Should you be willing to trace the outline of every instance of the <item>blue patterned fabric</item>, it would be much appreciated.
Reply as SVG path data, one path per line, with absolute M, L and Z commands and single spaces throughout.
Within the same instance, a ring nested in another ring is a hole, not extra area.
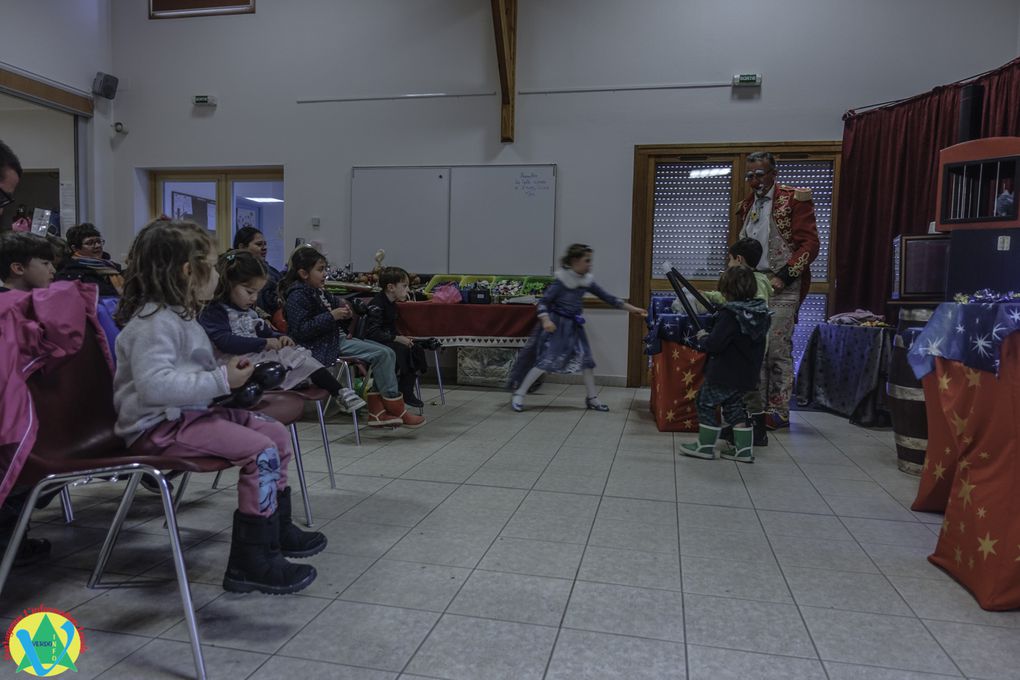
M 560 280 L 568 275 L 558 274 L 557 279 L 547 289 L 537 306 L 538 315 L 547 314 L 557 329 L 551 334 L 540 328 L 537 340 L 535 366 L 543 371 L 559 373 L 576 373 L 595 366 L 589 342 L 584 328 L 583 301 L 585 294 L 590 293 L 614 307 L 619 308 L 624 304 L 622 300 L 611 295 L 595 283 L 588 274 L 585 284 L 580 283 L 571 289 Z
M 689 346 L 695 347 L 695 334 L 697 330 L 691 323 L 687 315 L 674 313 L 671 307 L 672 303 L 676 299 L 674 295 L 653 296 L 648 309 L 646 324 L 649 330 L 644 339 L 645 353 L 650 356 L 661 352 L 661 341 L 666 340 Z M 699 315 L 702 326 L 707 327 L 711 317 L 710 315 Z
M 1003 339 L 1011 333 L 1020 331 L 1020 303 L 958 304 L 960 303 L 941 303 L 914 343 L 908 354 L 908 360 L 915 375 L 919 380 L 934 370 L 934 358 L 939 356 L 962 363 L 970 368 L 998 374 L 1000 349 Z

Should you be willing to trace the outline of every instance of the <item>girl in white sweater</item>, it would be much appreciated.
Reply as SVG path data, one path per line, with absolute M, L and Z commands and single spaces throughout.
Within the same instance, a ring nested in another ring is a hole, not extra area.
M 205 229 L 192 222 L 155 220 L 138 233 L 129 253 L 123 294 L 116 317 L 123 329 L 116 340 L 117 368 L 114 384 L 114 398 L 118 416 L 116 432 L 126 440 L 133 454 L 190 457 L 219 456 L 239 467 L 238 508 L 235 512 L 230 556 L 223 584 L 226 590 L 236 592 L 294 593 L 309 586 L 317 575 L 313 566 L 290 563 L 285 557 L 306 557 L 320 552 L 327 543 L 323 533 L 302 531 L 291 523 L 290 489 L 287 485 L 287 465 L 292 455 L 288 432 L 280 423 L 256 413 L 210 405 L 213 400 L 244 384 L 253 372 L 249 361 L 233 357 L 225 366 L 217 362 L 211 342 L 196 318 L 204 303 L 211 298 L 217 283 L 215 246 Z

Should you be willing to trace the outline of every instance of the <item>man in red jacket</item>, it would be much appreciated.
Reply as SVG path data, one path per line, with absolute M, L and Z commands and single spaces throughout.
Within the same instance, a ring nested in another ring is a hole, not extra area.
M 792 335 L 799 308 L 810 287 L 810 264 L 819 254 L 819 241 L 810 191 L 776 183 L 775 159 L 772 153 L 763 151 L 750 154 L 746 160 L 747 172 L 745 178 L 752 192 L 742 203 L 738 212 L 743 225 L 739 236 L 753 238 L 762 244 L 764 254 L 757 269 L 769 276 L 774 291 L 768 305 L 773 314 L 766 356 L 759 387 L 760 409 L 755 415 L 756 436 L 761 423 L 775 429 L 789 426 L 789 405 L 793 384 Z

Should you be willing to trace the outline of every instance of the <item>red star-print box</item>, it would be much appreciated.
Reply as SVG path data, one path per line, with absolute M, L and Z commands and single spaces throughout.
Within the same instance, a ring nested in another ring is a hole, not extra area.
M 990 372 L 972 369 L 957 361 L 936 357 L 934 370 L 923 378 L 928 424 L 928 446 L 914 510 L 945 513 L 936 549 L 929 560 L 949 573 L 972 593 L 982 608 L 990 610 L 1020 609 L 1020 334 L 1010 334 L 1001 344 L 998 376 Z
M 703 373 L 706 355 L 687 346 L 672 341 L 662 340 L 660 352 L 651 356 L 650 379 L 651 388 L 650 407 L 653 414 L 659 431 L 680 432 L 697 432 L 698 424 L 695 403 L 696 395 L 703 381 Z

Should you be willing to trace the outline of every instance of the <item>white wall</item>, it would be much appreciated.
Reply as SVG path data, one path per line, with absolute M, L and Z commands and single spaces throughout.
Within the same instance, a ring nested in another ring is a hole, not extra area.
M 26 108 L 22 110 L 0 110 L 0 128 L 3 140 L 15 151 L 26 170 L 59 170 L 60 181 L 74 181 L 74 128 L 72 115 L 26 103 Z
M 90 94 L 92 81 L 98 71 L 113 73 L 110 0 L 0 0 L 0 62 L 86 95 Z M 104 224 L 113 216 L 114 188 L 112 184 L 113 170 L 111 138 L 112 102 L 100 99 L 96 102 L 94 118 L 87 124 L 86 141 L 86 175 L 83 179 L 89 195 L 89 214 L 79 215 L 81 219 L 95 222 L 105 232 Z M 12 146 L 26 168 L 40 165 L 26 150 Z M 7 136 L 5 128 L 0 134 L 0 138 Z
M 144 1 L 113 0 L 113 64 L 121 82 L 116 114 L 131 130 L 115 150 L 116 214 L 103 233 L 121 240 L 111 252 L 124 251 L 148 200 L 138 174 L 140 168 L 257 165 L 284 165 L 286 184 L 286 238 L 321 239 L 337 262 L 347 258 L 351 167 L 359 164 L 558 163 L 557 248 L 577 239 L 595 246 L 598 278 L 611 292 L 627 293 L 634 144 L 840 139 L 844 110 L 906 96 L 1001 65 L 1018 54 L 1020 7 L 1015 0 L 862 0 L 852 3 L 782 0 L 754 4 L 741 0 L 520 0 L 518 24 L 518 88 L 529 89 L 728 80 L 734 72 L 762 71 L 765 83 L 758 98 L 734 98 L 728 88 L 517 96 L 516 144 L 499 144 L 497 97 L 312 104 L 298 105 L 296 99 L 444 91 L 470 92 L 498 90 L 489 4 L 472 0 L 259 0 L 256 15 L 148 21 Z M 607 313 L 592 314 L 591 328 L 601 375 L 625 374 L 626 319 Z M 192 94 L 217 94 L 220 106 L 212 112 L 191 107 Z M 321 217 L 321 231 L 312 231 L 307 222 L 312 214 Z

